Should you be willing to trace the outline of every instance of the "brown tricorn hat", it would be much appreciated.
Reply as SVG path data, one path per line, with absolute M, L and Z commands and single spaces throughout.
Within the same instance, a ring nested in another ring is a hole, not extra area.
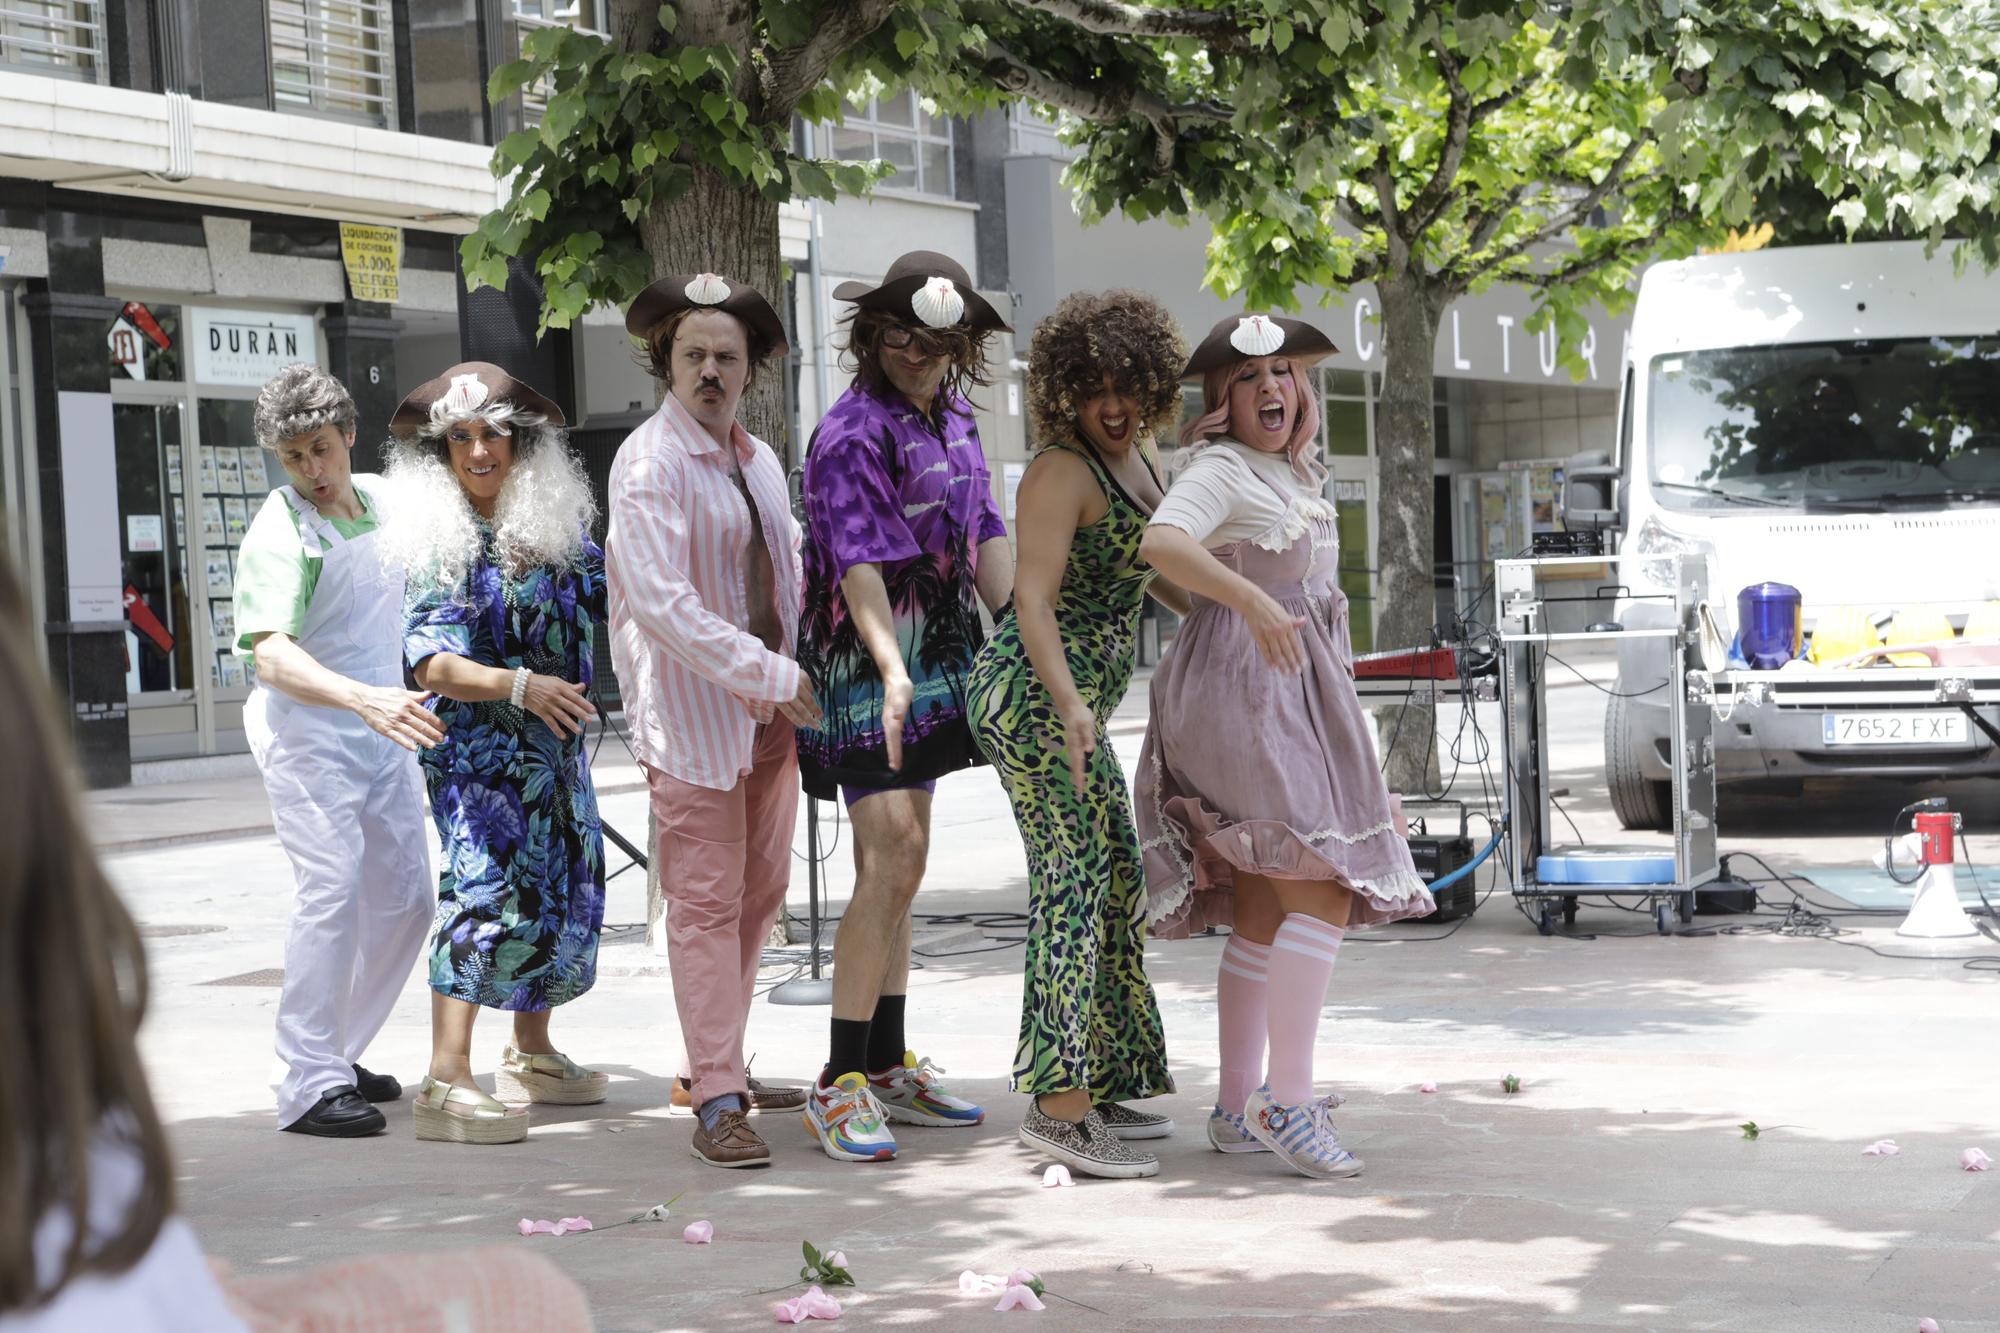
M 882 282 L 873 288 L 860 281 L 847 281 L 834 289 L 833 297 L 866 308 L 888 311 L 901 316 L 913 316 L 926 327 L 942 329 L 964 324 L 974 333 L 989 330 L 1013 332 L 990 303 L 974 289 L 971 278 L 961 264 L 935 251 L 912 251 L 898 258 L 889 268 Z
M 489 404 L 510 403 L 518 409 L 542 414 L 558 427 L 567 424 L 562 410 L 549 398 L 521 381 L 499 366 L 485 362 L 458 363 L 409 393 L 391 416 L 390 433 L 405 440 L 414 438 L 430 420 L 435 406 L 442 402 L 452 412 L 471 412 Z
M 652 283 L 634 300 L 626 315 L 626 331 L 635 338 L 643 338 L 672 314 L 685 309 L 714 308 L 734 316 L 769 341 L 773 356 L 784 356 L 791 350 L 782 320 L 766 298 L 753 287 L 713 273 L 668 276 Z
M 1309 363 L 1339 350 L 1325 333 L 1305 321 L 1285 316 L 1248 312 L 1219 321 L 1193 352 L 1180 378 L 1191 379 L 1250 357 L 1280 355 Z

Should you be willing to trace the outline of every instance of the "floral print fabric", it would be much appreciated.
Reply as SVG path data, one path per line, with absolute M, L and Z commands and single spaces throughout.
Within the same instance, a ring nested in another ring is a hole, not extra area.
M 858 382 L 836 402 L 816 431 L 805 466 L 805 602 L 800 624 L 798 660 L 809 675 L 825 716 L 821 727 L 797 733 L 805 789 L 819 799 L 831 799 L 838 783 L 875 787 L 928 780 L 983 762 L 967 727 L 965 675 L 982 640 L 974 580 L 978 544 L 1006 534 L 969 404 L 955 399 L 934 423 L 901 398 Z M 849 616 L 839 581 L 857 563 L 880 566 L 915 700 L 905 726 L 903 769 L 892 775 L 884 752 L 879 675 Z
M 443 742 L 419 755 L 442 851 L 438 903 L 428 957 L 430 986 L 453 999 L 505 1010 L 540 1011 L 578 997 L 593 985 L 605 883 L 601 829 L 583 736 L 561 737 L 538 717 L 503 700 L 467 703 L 437 696 L 429 704 L 447 730 Z M 405 636 L 406 661 L 412 668 L 436 653 L 452 653 L 490 667 L 552 675 L 591 688 L 596 628 L 604 610 L 604 555 L 590 539 L 567 567 L 537 567 L 511 579 L 492 563 L 489 530 L 486 551 L 457 588 L 410 589 Z

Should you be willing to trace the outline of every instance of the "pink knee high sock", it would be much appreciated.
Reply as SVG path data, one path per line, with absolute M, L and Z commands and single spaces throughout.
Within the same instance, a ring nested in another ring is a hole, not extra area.
M 1241 1115 L 1251 1094 L 1261 1082 L 1266 1033 L 1266 976 L 1272 948 L 1232 934 L 1225 945 L 1218 970 L 1218 1010 L 1221 1075 L 1217 1106 L 1230 1114 Z
M 1344 929 L 1303 914 L 1288 914 L 1274 937 L 1268 970 L 1267 997 L 1270 1056 L 1268 1082 L 1274 1100 L 1291 1106 L 1309 1100 L 1312 1094 L 1314 1045 L 1325 997 Z

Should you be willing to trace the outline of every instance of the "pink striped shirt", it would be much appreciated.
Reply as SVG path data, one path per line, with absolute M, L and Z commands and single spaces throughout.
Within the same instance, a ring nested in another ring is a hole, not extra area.
M 714 790 L 728 790 L 749 772 L 756 726 L 774 717 L 776 704 L 794 697 L 800 679 L 795 647 L 802 589 L 799 555 L 800 531 L 790 512 L 785 474 L 774 452 L 736 423 L 732 438 L 771 558 L 784 651 L 774 654 L 749 632 L 744 556 L 752 523 L 726 454 L 670 393 L 657 412 L 624 440 L 610 469 L 607 568 L 612 651 L 635 752 L 644 763 L 678 780 Z

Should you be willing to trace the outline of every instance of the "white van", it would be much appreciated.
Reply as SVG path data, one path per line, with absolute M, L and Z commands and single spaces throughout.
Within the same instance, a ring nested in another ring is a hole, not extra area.
M 1637 297 L 1622 392 L 1616 498 L 1595 516 L 1621 528 L 1625 553 L 1709 552 L 1711 598 L 1724 637 L 1734 634 L 1738 591 L 1768 580 L 1801 591 L 1807 634 L 1830 609 L 1851 607 L 1884 624 L 1896 611 L 1940 610 L 1957 629 L 1976 606 L 2000 596 L 2000 279 L 1973 260 L 1957 273 L 1949 244 L 1927 258 L 1921 242 L 1783 248 L 1659 264 L 1644 273 Z M 1805 709 L 1743 704 L 1715 727 L 1720 782 L 1844 775 L 2000 776 L 2000 749 L 1961 711 L 1940 708 L 1919 727 L 1832 706 Z M 1657 688 L 1665 684 L 1665 655 L 1659 640 L 1620 643 L 1618 695 L 1608 702 L 1605 749 L 1613 807 L 1627 828 L 1670 826 L 1667 709 Z M 1668 624 L 1666 605 L 1646 599 L 1670 565 L 1629 570 L 1614 617 L 1627 630 Z M 1569 499 L 1588 493 L 1587 469 Z

